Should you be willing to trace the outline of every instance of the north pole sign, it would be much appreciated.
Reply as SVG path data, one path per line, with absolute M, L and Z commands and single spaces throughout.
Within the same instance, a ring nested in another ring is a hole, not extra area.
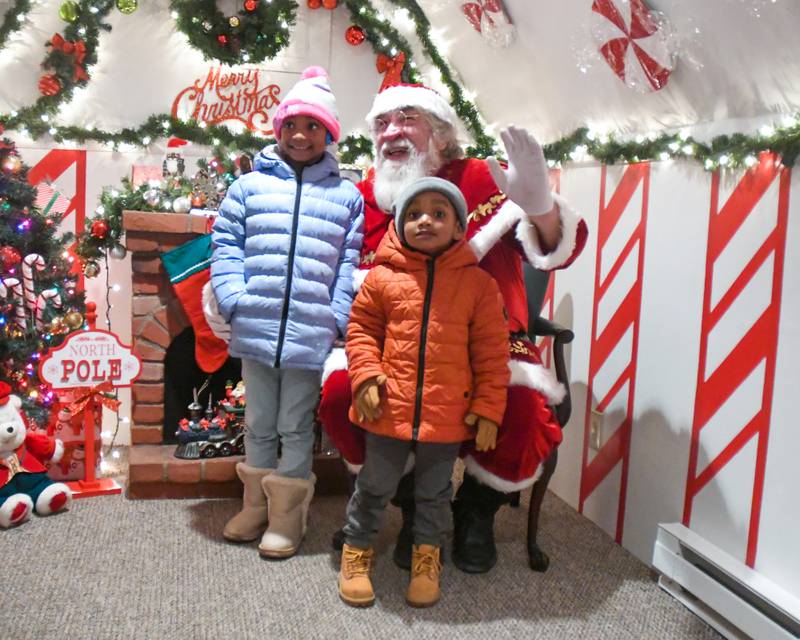
M 59 390 L 92 387 L 108 382 L 113 387 L 129 387 L 138 376 L 141 370 L 141 363 L 130 347 L 122 344 L 117 336 L 107 331 L 91 329 L 70 334 L 62 345 L 50 352 L 40 365 L 39 377 L 54 389 Z

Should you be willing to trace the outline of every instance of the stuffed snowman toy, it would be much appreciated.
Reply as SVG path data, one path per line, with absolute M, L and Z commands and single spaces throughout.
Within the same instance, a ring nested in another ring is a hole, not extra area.
M 21 400 L 16 396 L 10 394 L 11 388 L 7 383 L 0 381 L 0 528 L 7 528 L 18 525 L 29 519 L 33 511 L 40 515 L 46 515 L 69 509 L 72 501 L 71 490 L 63 483 L 54 483 L 46 474 L 45 462 L 57 462 L 64 453 L 63 443 L 40 432 L 29 432 L 20 410 Z

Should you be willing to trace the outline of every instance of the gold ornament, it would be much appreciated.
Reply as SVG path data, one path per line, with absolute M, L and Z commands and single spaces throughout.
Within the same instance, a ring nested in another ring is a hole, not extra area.
M 55 316 L 51 321 L 49 327 L 51 334 L 59 334 L 63 332 L 65 328 L 64 322 L 64 318 L 61 316 Z
M 19 156 L 13 153 L 8 155 L 3 159 L 2 164 L 2 170 L 10 174 L 15 174 L 19 172 L 22 168 L 22 162 Z
M 125 15 L 129 15 L 133 13 L 137 10 L 138 6 L 138 0 L 116 0 L 116 7 L 121 13 Z
M 71 0 L 67 0 L 60 5 L 59 10 L 59 18 L 65 22 L 72 23 L 77 19 L 80 11 L 78 3 Z
M 76 311 L 71 311 L 65 315 L 64 320 L 66 324 L 70 329 L 75 330 L 80 329 L 83 325 L 84 318 L 80 312 Z
M 231 28 L 237 28 L 240 24 L 240 19 L 236 16 L 231 16 L 228 21 Z

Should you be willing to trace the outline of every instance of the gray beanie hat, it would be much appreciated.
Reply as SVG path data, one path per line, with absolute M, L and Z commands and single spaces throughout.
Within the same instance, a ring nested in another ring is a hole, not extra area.
M 396 231 L 401 241 L 405 242 L 403 231 L 402 217 L 411 202 L 422 192 L 433 191 L 440 193 L 449 199 L 454 208 L 462 229 L 466 232 L 467 226 L 467 205 L 461 190 L 453 183 L 438 177 L 424 177 L 413 182 L 401 191 L 394 203 L 393 210 Z

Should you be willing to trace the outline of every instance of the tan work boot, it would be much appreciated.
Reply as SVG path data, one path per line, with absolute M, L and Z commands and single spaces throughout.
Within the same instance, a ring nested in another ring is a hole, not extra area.
M 437 603 L 440 597 L 439 578 L 442 566 L 440 560 L 440 547 L 429 545 L 413 545 L 411 578 L 406 595 L 406 600 L 409 605 L 416 607 L 428 607 Z
M 313 494 L 316 478 L 312 472 L 310 479 L 284 477 L 274 473 L 262 478 L 262 485 L 268 501 L 268 509 L 269 527 L 262 537 L 259 547 L 260 554 L 266 558 L 281 559 L 295 555 L 306 532 L 308 511 Z
M 369 575 L 374 553 L 373 548 L 363 549 L 353 547 L 345 543 L 342 550 L 341 568 L 338 576 L 339 594 L 341 598 L 346 604 L 356 607 L 364 607 L 371 606 L 375 599 L 374 593 Z
M 226 524 L 223 531 L 223 535 L 227 540 L 235 542 L 248 542 L 256 539 L 260 536 L 267 525 L 268 517 L 267 499 L 261 484 L 262 479 L 267 475 L 272 473 L 275 469 L 265 469 L 250 466 L 240 461 L 236 466 L 236 471 L 244 486 L 243 505 L 241 511 L 231 518 Z

